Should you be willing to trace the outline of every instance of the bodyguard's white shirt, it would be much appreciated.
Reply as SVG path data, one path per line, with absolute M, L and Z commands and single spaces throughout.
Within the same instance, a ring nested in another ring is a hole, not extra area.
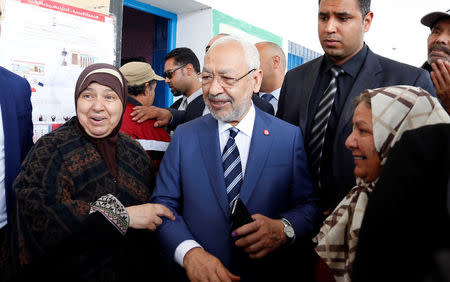
M 200 88 L 188 97 L 187 98 L 187 104 L 189 104 L 191 102 L 199 96 L 201 96 L 203 94 L 202 89 L 203 88 Z
M 187 98 L 184 94 L 180 99 L 182 99 L 182 100 L 178 108 L 178 110 L 186 110 L 187 104 Z
M 253 102 L 248 112 L 242 120 L 235 126 L 239 131 L 235 138 L 235 141 L 238 148 L 241 160 L 242 172 L 245 178 L 245 172 L 250 146 L 251 139 L 255 120 L 255 111 Z M 199 243 L 194 240 L 185 240 L 177 246 L 174 256 L 175 261 L 181 266 L 183 266 L 184 257 L 189 250 L 196 247 L 202 247 Z M 221 152 L 222 152 L 228 140 L 229 136 L 229 131 L 228 129 L 232 127 L 231 125 L 222 121 L 218 121 L 218 129 L 220 146 Z
M 5 169 L 6 169 L 5 165 L 4 134 L 1 107 L 0 108 L 0 228 L 1 228 L 7 224 L 7 210 L 6 201 L 5 180 Z
M 179 106 L 178 109 L 179 110 L 185 111 L 187 107 L 187 105 L 191 102 L 196 98 L 201 95 L 202 95 L 202 88 L 199 88 L 198 90 L 193 93 L 188 97 L 184 95 L 181 97 L 182 101 Z
M 259 91 L 259 96 L 261 97 L 265 94 L 271 94 L 275 97 L 274 98 L 270 100 L 270 102 L 274 109 L 274 113 L 276 114 L 277 113 L 279 97 L 280 96 L 280 92 L 281 88 L 279 88 L 270 93 L 260 92 Z
M 202 88 L 199 88 L 198 90 L 193 93 L 193 94 L 188 97 L 187 98 L 184 94 L 181 99 L 183 99 L 179 107 L 178 106 L 178 110 L 183 110 L 184 112 L 187 108 L 188 104 L 198 97 L 202 95 L 203 95 Z M 209 113 L 209 111 L 206 113 L 205 114 L 205 109 L 203 112 L 203 115 Z M 206 106 L 205 108 L 207 108 Z

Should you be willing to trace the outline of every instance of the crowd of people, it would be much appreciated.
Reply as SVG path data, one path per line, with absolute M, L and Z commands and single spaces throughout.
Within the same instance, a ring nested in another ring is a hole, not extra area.
M 421 69 L 374 54 L 364 40 L 374 17 L 369 0 L 318 0 L 318 33 L 324 55 L 286 72 L 286 57 L 280 46 L 271 42 L 252 43 L 230 34 L 217 34 L 206 45 L 203 69 L 193 51 L 185 47 L 176 48 L 165 55 L 164 74 L 158 75 L 147 62 L 128 62 L 119 68 L 105 63 L 92 64 L 83 70 L 74 86 L 75 116 L 57 129 L 32 142 L 30 87 L 26 80 L 0 67 L 0 81 L 6 91 L 0 95 L 0 203 L 0 281 L 27 281 L 33 279 L 49 281 L 131 281 L 145 278 L 169 281 L 450 281 L 450 11 L 428 13 L 420 21 L 430 29 L 427 61 Z M 153 106 L 157 81 L 167 83 L 177 101 L 167 109 Z

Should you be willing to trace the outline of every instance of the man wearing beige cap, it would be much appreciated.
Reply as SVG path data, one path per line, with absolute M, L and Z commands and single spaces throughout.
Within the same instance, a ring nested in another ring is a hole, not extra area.
M 132 120 L 130 114 L 135 106 L 152 106 L 155 96 L 155 90 L 157 81 L 162 81 L 165 79 L 155 73 L 150 64 L 143 62 L 131 62 L 122 66 L 120 70 L 126 78 L 128 85 L 128 96 L 126 109 L 123 116 L 123 120 L 121 130 L 137 140 L 147 152 L 152 159 L 157 168 L 170 141 L 170 137 L 163 128 L 154 127 L 155 119 L 149 119 L 142 123 L 138 123 Z
M 439 11 L 430 13 L 426 15 L 421 19 L 421 23 L 431 29 L 431 33 L 428 37 L 427 43 L 428 51 L 428 59 L 422 67 L 430 72 L 431 77 L 436 90 L 436 94 L 441 101 L 445 109 L 450 113 L 450 9 L 445 12 L 441 12 Z

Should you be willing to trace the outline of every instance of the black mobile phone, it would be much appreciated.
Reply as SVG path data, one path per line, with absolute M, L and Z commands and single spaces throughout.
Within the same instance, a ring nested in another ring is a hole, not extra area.
M 247 209 L 246 207 L 240 198 L 238 198 L 233 202 L 230 213 L 230 217 L 232 224 L 232 229 L 230 230 L 234 230 L 246 224 L 250 223 L 254 221 Z

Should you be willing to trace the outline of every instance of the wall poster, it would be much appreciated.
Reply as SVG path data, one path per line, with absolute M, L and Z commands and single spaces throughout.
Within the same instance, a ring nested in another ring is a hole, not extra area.
M 74 98 L 74 88 L 78 76 L 84 68 L 91 64 L 99 62 L 114 64 L 116 59 L 115 52 L 116 41 L 115 26 L 115 17 L 107 14 L 72 6 L 59 2 L 47 0 L 4 0 L 4 8 L 1 23 L 0 48 L 0 65 L 27 79 L 32 89 L 33 120 L 35 136 L 35 140 L 75 115 Z

